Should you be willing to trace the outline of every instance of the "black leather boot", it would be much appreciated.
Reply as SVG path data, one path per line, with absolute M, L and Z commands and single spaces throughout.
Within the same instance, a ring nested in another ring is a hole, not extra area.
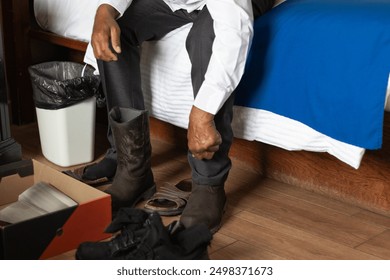
M 198 225 L 187 229 L 180 225 L 177 221 L 165 227 L 158 213 L 147 214 L 147 212 L 136 208 L 121 208 L 118 213 L 117 217 L 107 229 L 107 232 L 120 231 L 114 238 L 109 241 L 101 242 L 85 242 L 80 245 L 76 252 L 76 259 L 83 260 L 160 260 L 181 259 L 185 260 L 208 259 L 207 249 L 213 236 L 205 225 Z
M 154 211 L 149 216 L 145 223 L 144 231 L 142 234 L 143 237 L 138 247 L 134 250 L 129 251 L 125 258 L 129 260 L 192 260 L 209 259 L 207 249 L 213 236 L 206 225 L 196 225 L 190 228 L 187 228 L 177 223 L 177 221 L 167 227 L 163 225 L 160 215 Z M 170 231 L 174 229 L 174 233 Z
M 205 224 L 210 230 L 212 234 L 218 231 L 221 226 L 223 213 L 224 214 L 226 202 L 226 195 L 224 190 L 224 186 L 218 186 L 200 185 L 193 183 L 192 187 L 192 191 L 186 206 L 181 215 L 180 222 L 182 224 L 187 228 L 200 224 Z
M 140 201 L 150 198 L 155 192 L 156 188 L 151 168 L 151 147 L 149 129 L 149 117 L 147 111 L 132 109 L 115 107 L 109 113 L 109 119 L 114 139 L 117 152 L 117 169 L 111 186 L 104 191 L 111 195 L 113 216 L 115 216 L 117 211 L 122 207 L 132 207 Z

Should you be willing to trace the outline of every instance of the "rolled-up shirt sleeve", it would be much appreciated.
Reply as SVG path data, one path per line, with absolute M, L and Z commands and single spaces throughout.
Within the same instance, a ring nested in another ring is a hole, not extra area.
M 99 6 L 103 4 L 108 4 L 115 8 L 119 13 L 120 14 L 119 17 L 123 15 L 123 14 L 133 1 L 134 0 L 100 0 L 98 6 Z
M 206 5 L 214 22 L 214 26 L 215 38 L 212 49 L 212 53 L 204 81 L 195 99 L 194 104 L 197 107 L 212 114 L 216 114 L 235 89 L 242 77 L 253 34 L 253 13 L 251 4 L 251 0 L 209 0 Z

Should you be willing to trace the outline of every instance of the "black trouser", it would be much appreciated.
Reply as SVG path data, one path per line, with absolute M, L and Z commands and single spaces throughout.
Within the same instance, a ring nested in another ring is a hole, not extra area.
M 97 61 L 102 81 L 103 90 L 106 96 L 108 110 L 116 106 L 139 109 L 144 109 L 144 101 L 141 86 L 140 59 L 140 45 L 145 41 L 158 40 L 171 31 L 189 23 L 193 24 L 189 32 L 186 42 L 186 46 L 192 66 L 191 74 L 194 98 L 203 82 L 211 55 L 212 47 L 215 36 L 213 28 L 213 21 L 206 6 L 202 10 L 189 13 L 183 10 L 173 12 L 162 0 L 135 0 L 118 21 L 121 31 L 121 41 L 122 51 L 118 56 L 118 61 L 112 62 Z M 222 137 L 222 143 L 219 150 L 211 160 L 196 160 L 189 153 L 188 158 L 192 171 L 192 178 L 195 183 L 202 185 L 223 185 L 232 166 L 228 154 L 233 138 L 231 124 L 233 113 L 234 94 L 233 93 L 216 115 L 214 120 L 217 128 Z M 254 9 L 257 16 L 265 11 L 273 0 L 253 0 Z M 115 147 L 110 128 L 107 135 L 111 145 L 106 157 L 116 158 Z M 258 5 L 264 3 L 264 6 Z
M 253 14 L 255 19 L 263 14 L 269 10 L 274 6 L 275 2 L 275 0 L 252 0 L 252 2 Z

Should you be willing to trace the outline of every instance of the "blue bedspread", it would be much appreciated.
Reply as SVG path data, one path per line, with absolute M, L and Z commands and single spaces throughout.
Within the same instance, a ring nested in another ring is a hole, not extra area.
M 390 0 L 288 0 L 255 21 L 255 34 L 245 73 L 236 93 L 236 105 L 268 110 L 299 121 L 332 138 L 367 149 L 379 149 L 382 144 L 382 137 L 385 96 L 390 67 Z

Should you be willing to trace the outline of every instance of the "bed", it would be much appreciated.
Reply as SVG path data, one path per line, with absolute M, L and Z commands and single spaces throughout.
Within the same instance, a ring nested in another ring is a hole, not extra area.
M 303 150 L 315 152 L 326 152 L 358 170 L 366 149 L 380 149 L 382 144 L 383 115 L 389 90 L 388 83 L 390 68 L 390 52 L 383 51 L 389 49 L 390 41 L 389 20 L 384 12 L 390 12 L 390 2 L 377 0 L 357 1 L 347 0 L 335 2 L 318 0 L 288 0 L 279 2 L 272 10 L 255 22 L 255 34 L 244 77 L 238 88 L 233 123 L 235 137 L 242 139 L 270 144 L 290 151 Z M 184 45 L 190 24 L 170 33 L 159 42 L 147 42 L 143 44 L 141 66 L 145 101 L 152 117 L 186 129 L 189 110 L 192 104 L 192 91 L 190 79 L 190 64 Z M 35 17 L 41 28 L 66 37 L 88 42 L 91 34 L 94 13 L 98 1 L 84 0 L 73 1 L 53 0 L 34 0 Z M 97 67 L 89 44 L 84 57 L 84 62 Z M 362 42 L 368 36 L 372 43 Z M 361 31 L 351 33 L 351 27 Z

